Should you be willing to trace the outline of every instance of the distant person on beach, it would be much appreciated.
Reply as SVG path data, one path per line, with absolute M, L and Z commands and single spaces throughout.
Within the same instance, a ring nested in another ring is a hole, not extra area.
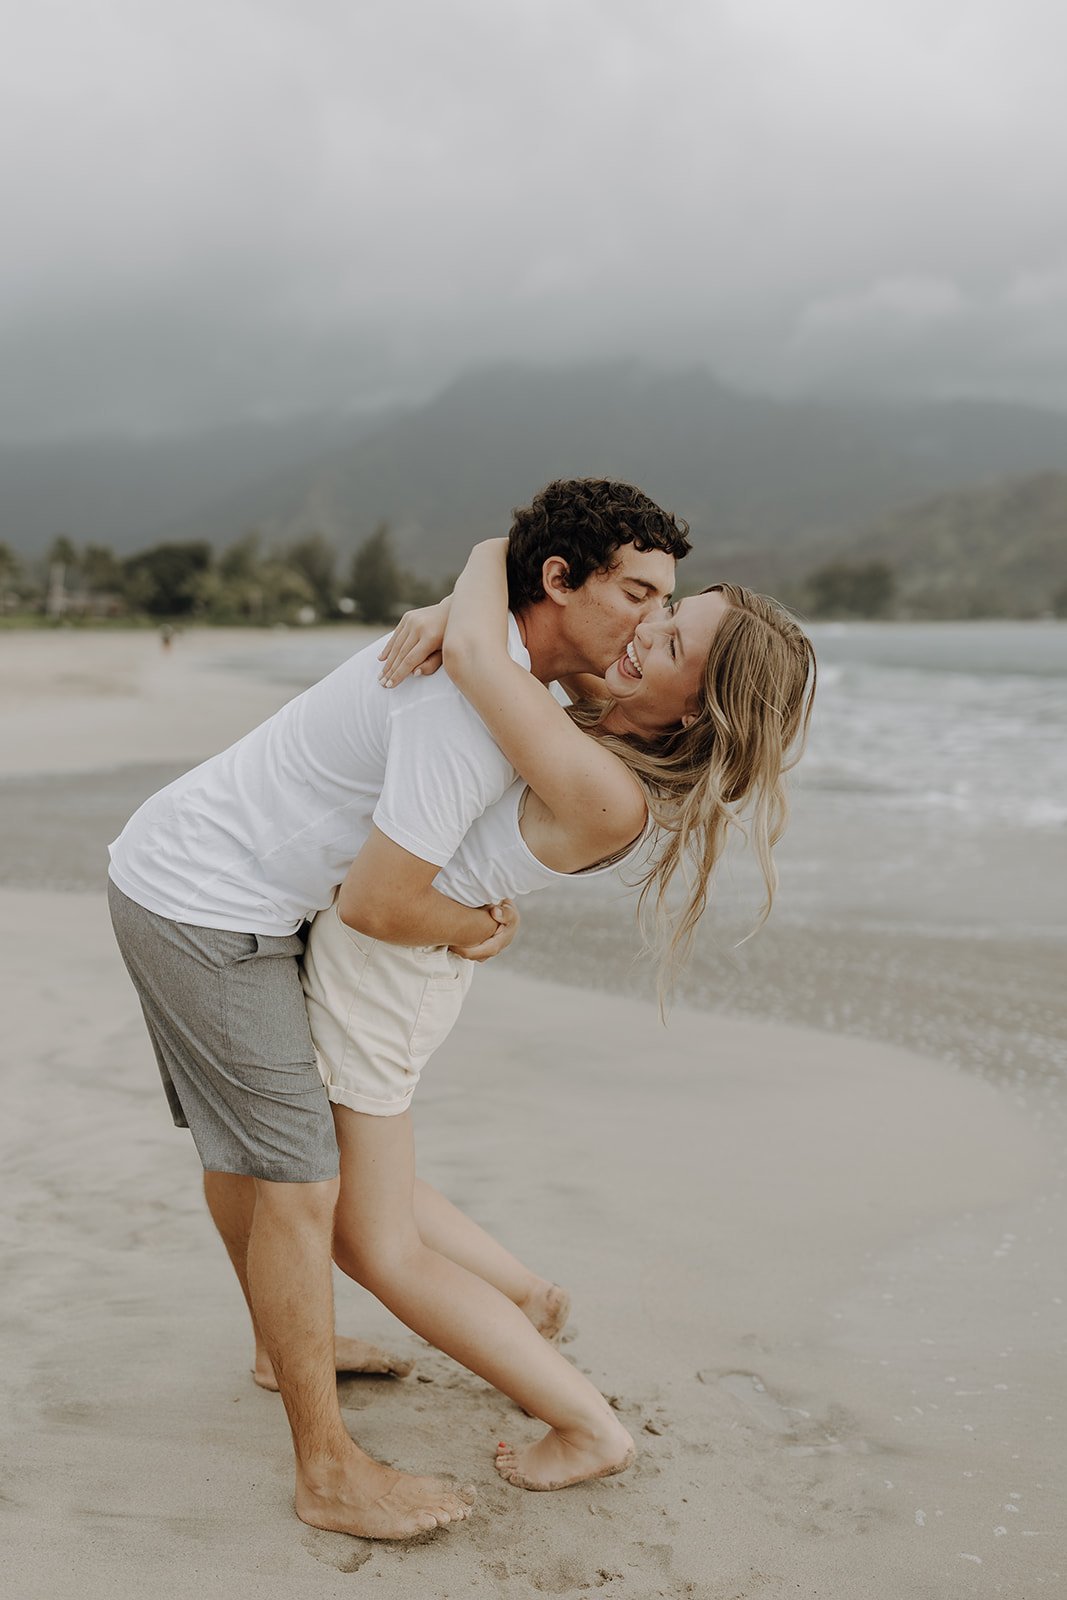
M 303 923 L 330 903 L 343 880 L 362 936 L 422 948 L 430 967 L 448 946 L 471 962 L 490 958 L 509 944 L 517 922 L 512 906 L 461 906 L 433 885 L 474 821 L 508 789 L 517 774 L 474 709 L 445 674 L 385 691 L 372 645 L 226 751 L 176 781 L 143 805 L 111 848 L 109 899 L 119 945 L 139 995 L 174 1120 L 190 1128 L 205 1170 L 205 1195 L 246 1297 L 256 1334 L 258 1376 L 280 1388 L 295 1442 L 297 1515 L 312 1525 L 370 1537 L 402 1538 L 469 1516 L 471 1495 L 438 1480 L 402 1474 L 371 1459 L 353 1443 L 341 1420 L 334 1372 L 360 1365 L 367 1348 L 334 1339 L 330 1246 L 339 1187 L 337 1141 L 312 1042 L 299 972 Z M 571 480 L 551 485 L 514 518 L 511 548 L 538 580 L 538 597 L 519 600 L 508 626 L 510 656 L 545 683 L 577 671 L 602 672 L 673 590 L 675 560 L 688 552 L 687 530 L 633 486 L 600 480 Z
M 439 892 L 473 906 L 624 867 L 651 901 L 666 969 L 682 955 L 706 903 L 710 878 L 731 826 L 744 824 L 763 875 L 768 913 L 775 885 L 772 851 L 787 818 L 782 776 L 803 745 L 815 684 L 814 652 L 800 628 L 776 602 L 732 585 L 719 585 L 644 618 L 603 677 L 573 677 L 564 684 L 577 702 L 569 712 L 508 654 L 509 598 L 530 582 L 500 539 L 476 547 L 450 601 L 404 618 L 383 653 L 383 677 L 391 686 L 443 663 L 520 775 L 506 794 L 480 816 L 435 882 Z M 336 1122 L 342 1167 L 334 1246 L 335 1261 L 418 1333 L 550 1425 L 548 1435 L 519 1451 L 500 1446 L 496 1469 L 518 1488 L 551 1490 L 624 1470 L 634 1458 L 634 1442 L 602 1395 L 553 1346 L 567 1311 L 561 1292 L 535 1283 L 537 1316 L 521 1300 L 531 1274 L 465 1217 L 449 1216 L 416 1179 L 411 1101 L 424 1062 L 454 1023 L 470 981 L 472 965 L 450 950 L 417 951 L 364 936 L 368 887 L 361 853 L 330 908 L 314 918 L 305 955 L 304 982 L 311 1028 Z M 674 909 L 666 896 L 672 883 L 683 890 Z

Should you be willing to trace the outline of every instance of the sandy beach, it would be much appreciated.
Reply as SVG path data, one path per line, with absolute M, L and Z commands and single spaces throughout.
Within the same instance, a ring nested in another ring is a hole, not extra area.
M 1010 1079 L 869 1038 L 679 1005 L 664 1030 L 649 998 L 601 991 L 626 985 L 616 972 L 589 983 L 579 967 L 536 978 L 511 953 L 479 973 L 459 1028 L 427 1070 L 416 1101 L 421 1170 L 575 1300 L 567 1353 L 612 1399 L 642 1452 L 628 1475 L 546 1496 L 504 1486 L 490 1465 L 496 1440 L 525 1441 L 539 1430 L 506 1400 L 407 1332 L 367 1294 L 338 1279 L 338 1326 L 417 1356 L 411 1378 L 341 1380 L 346 1421 L 362 1446 L 406 1468 L 447 1470 L 479 1487 L 473 1521 L 402 1548 L 313 1531 L 294 1518 L 288 1433 L 280 1401 L 252 1385 L 243 1304 L 201 1199 L 193 1146 L 170 1126 L 134 994 L 113 945 L 101 888 L 113 812 L 267 716 L 289 691 L 238 668 L 263 642 L 251 633 L 189 633 L 165 653 L 154 634 L 0 635 L 0 930 L 5 1031 L 2 1155 L 6 1289 L 0 1320 L 6 1441 L 2 1511 L 8 1592 L 22 1600 L 109 1600 L 150 1590 L 158 1599 L 373 1595 L 382 1600 L 596 1594 L 627 1600 L 953 1600 L 967 1596 L 1061 1596 L 1067 1586 L 1062 1487 L 1067 1456 L 1063 1096 L 1020 1094 Z M 611 964 L 611 925 L 576 934 L 566 900 L 567 938 Z M 542 930 L 553 909 L 545 894 L 535 916 Z

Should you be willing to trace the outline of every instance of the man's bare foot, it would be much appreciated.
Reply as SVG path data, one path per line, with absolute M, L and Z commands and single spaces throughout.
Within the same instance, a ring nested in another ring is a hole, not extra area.
M 595 1435 L 576 1432 L 569 1438 L 553 1429 L 534 1444 L 515 1450 L 505 1444 L 499 1444 L 494 1464 L 501 1476 L 514 1486 L 533 1491 L 557 1490 L 588 1480 L 617 1474 L 627 1469 L 633 1462 L 636 1452 L 632 1438 L 623 1426 L 614 1420 Z
M 405 1539 L 469 1518 L 476 1494 L 472 1486 L 456 1487 L 436 1478 L 408 1475 L 370 1459 L 353 1448 L 353 1460 L 316 1469 L 298 1467 L 295 1503 L 298 1517 L 310 1526 L 372 1539 Z
M 339 1373 L 349 1373 L 403 1377 L 410 1373 L 414 1365 L 412 1358 L 389 1354 L 377 1346 L 359 1339 L 338 1336 L 335 1340 L 335 1370 Z M 270 1357 L 265 1350 L 258 1350 L 252 1371 L 255 1382 L 260 1386 L 273 1392 L 279 1391 Z
M 520 1308 L 538 1331 L 549 1342 L 554 1344 L 558 1342 L 570 1314 L 571 1302 L 569 1293 L 561 1287 L 546 1280 L 538 1280 L 536 1286 L 520 1304 Z

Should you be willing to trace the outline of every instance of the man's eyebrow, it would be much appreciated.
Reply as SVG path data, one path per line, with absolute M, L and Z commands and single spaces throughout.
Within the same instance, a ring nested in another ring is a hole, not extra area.
M 634 576 L 629 576 L 624 581 L 645 590 L 647 594 L 651 595 L 663 592 L 657 584 Z

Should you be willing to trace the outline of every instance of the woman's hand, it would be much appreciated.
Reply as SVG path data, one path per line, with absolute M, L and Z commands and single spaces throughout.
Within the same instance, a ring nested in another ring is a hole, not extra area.
M 378 658 L 384 663 L 378 680 L 387 688 L 394 687 L 410 675 L 430 676 L 442 665 L 441 649 L 452 598 L 447 597 L 435 605 L 405 612 Z
M 453 607 L 453 596 L 448 596 L 434 606 L 412 610 L 404 614 L 379 657 L 383 664 L 379 682 L 390 689 L 412 675 L 430 675 L 442 665 L 442 647 Z M 484 618 L 496 609 L 500 612 L 504 654 L 507 648 L 507 622 L 506 537 L 484 541 L 473 548 L 459 584 L 475 585 L 475 592 L 467 609 L 475 620 L 469 623 L 476 637 L 484 631 Z M 499 605 L 486 603 L 484 577 L 480 588 L 476 574 L 486 574 L 492 585 L 491 600 L 495 602 L 499 589 Z
M 519 926 L 519 914 L 512 900 L 504 899 L 497 905 L 487 908 L 498 924 L 496 933 L 479 945 L 466 947 L 449 946 L 453 954 L 475 962 L 484 962 L 501 953 L 512 941 Z

